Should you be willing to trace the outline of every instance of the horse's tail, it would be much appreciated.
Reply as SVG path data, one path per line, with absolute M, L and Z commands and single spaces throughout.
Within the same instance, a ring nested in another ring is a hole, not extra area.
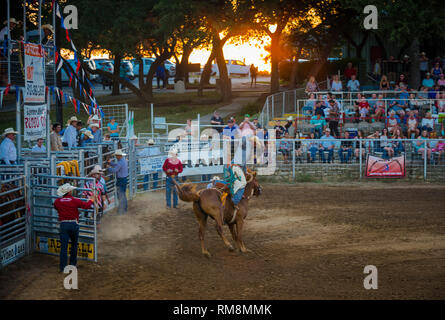
M 199 200 L 199 195 L 197 191 L 196 190 L 196 184 L 190 183 L 183 184 L 182 186 L 178 184 L 176 180 L 172 179 L 173 182 L 178 192 L 178 195 L 181 200 L 187 202 L 195 202 Z

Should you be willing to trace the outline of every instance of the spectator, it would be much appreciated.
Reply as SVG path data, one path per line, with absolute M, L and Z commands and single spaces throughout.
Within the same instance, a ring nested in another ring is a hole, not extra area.
M 222 125 L 224 125 L 224 122 L 222 118 L 217 110 L 215 110 L 212 117 L 210 122 L 214 127 L 215 130 L 220 134 L 222 133 L 223 129 Z
M 332 159 L 333 155 L 333 151 L 335 144 L 335 138 L 329 134 L 331 130 L 329 128 L 325 128 L 325 135 L 321 137 L 321 140 L 323 140 L 320 145 L 319 149 L 320 157 L 321 158 L 323 163 L 326 163 L 326 161 L 324 153 L 325 151 L 328 152 L 328 163 L 330 163 Z
M 330 100 L 329 103 L 329 128 L 330 128 L 329 132 L 332 132 L 335 136 L 339 136 L 338 125 L 339 120 L 340 112 L 338 105 L 334 100 Z
M 350 80 L 349 80 L 347 84 L 347 89 L 348 87 L 349 92 L 358 92 L 360 89 L 360 84 L 358 80 L 356 80 L 356 76 L 354 75 L 352 75 Z
M 93 190 L 95 191 L 94 195 L 96 200 L 96 204 L 98 209 L 96 219 L 99 224 L 105 208 L 105 201 L 106 199 L 104 185 L 100 182 L 102 170 L 100 166 L 96 165 L 91 171 L 88 175 L 88 177 L 94 178 L 94 182 L 88 181 L 84 184 L 84 188 L 87 189 Z M 92 197 L 94 192 L 85 190 L 82 194 L 84 198 Z
M 284 159 L 284 163 L 288 163 L 288 158 L 290 154 L 292 147 L 292 141 L 289 141 L 289 135 L 287 132 L 284 134 L 284 138 L 279 141 L 278 147 L 278 151 L 282 154 Z
M 83 126 L 81 121 L 79 120 L 76 125 L 77 134 L 76 137 L 76 146 L 80 146 L 81 137 L 80 137 L 83 130 L 84 130 L 86 129 L 82 129 L 82 125 Z
M 311 76 L 306 86 L 306 93 L 310 93 L 319 91 L 319 88 L 314 76 Z
M 313 116 L 310 121 L 311 122 L 309 123 L 314 125 L 314 127 L 311 131 L 315 136 L 318 140 L 322 135 L 322 133 L 325 129 L 327 124 L 325 119 L 319 112 L 318 114 Z
M 250 69 L 251 84 L 251 88 L 254 83 L 255 86 L 256 88 L 256 80 L 257 76 L 258 68 L 253 65 L 255 64 L 251 64 Z
M 68 120 L 68 127 L 66 128 L 62 138 L 62 141 L 64 146 L 68 147 L 69 150 L 77 146 L 77 125 L 78 119 L 74 116 Z
M 386 113 L 385 108 L 385 101 L 383 97 L 383 94 L 379 94 L 378 99 L 376 102 L 375 106 L 374 117 L 373 121 L 381 121 L 383 117 Z
M 444 75 L 442 72 L 439 76 L 439 79 L 437 80 L 437 84 L 440 88 L 441 90 L 445 90 L 445 80 Z
M 327 108 L 322 106 L 322 102 L 320 101 L 316 101 L 314 108 L 314 116 L 318 115 L 318 114 L 322 116 L 323 117 L 325 117 L 325 113 L 324 109 Z
M 93 135 L 90 130 L 84 129 L 81 132 L 80 138 L 79 147 L 83 147 L 82 148 L 87 146 L 87 144 L 89 144 L 93 143 L 94 136 Z
M 240 125 L 239 128 L 241 136 L 242 137 L 247 136 L 245 137 L 250 137 L 255 135 L 255 128 L 254 124 L 250 121 L 250 115 L 245 113 L 244 120 Z
M 428 59 L 425 52 L 422 52 L 420 56 L 419 68 L 420 70 L 421 75 L 421 79 L 425 78 L 426 73 L 427 73 L 429 68 L 428 67 L 428 63 L 429 65 Z
M 90 126 L 91 126 L 91 124 L 95 123 L 99 125 L 99 128 L 101 128 L 101 119 L 97 116 L 99 115 L 93 114 L 95 115 L 90 115 L 87 121 L 87 125 Z
M 234 121 L 230 119 L 228 122 L 227 126 L 224 128 L 223 133 L 223 137 L 229 138 L 233 140 L 238 136 L 238 130 L 234 125 Z
M 373 69 L 372 76 L 376 81 L 379 81 L 381 78 L 381 59 L 379 58 L 380 59 L 376 59 Z
M 292 126 L 293 122 L 293 117 L 291 116 L 290 115 L 287 119 L 285 126 L 284 124 L 285 132 L 289 132 L 289 128 Z
M 384 158 L 388 158 L 386 157 L 392 158 L 394 155 L 394 150 L 392 146 L 392 143 L 388 141 L 388 129 L 386 128 L 384 128 L 380 137 L 380 146 L 383 150 L 384 156 Z
M 191 119 L 187 119 L 187 123 L 185 129 L 186 135 L 190 136 L 192 133 L 192 121 Z
M 99 128 L 99 124 L 95 123 L 94 123 L 90 125 L 89 132 L 90 130 L 93 136 L 93 143 L 101 143 L 102 141 L 102 136 L 101 132 Z
M 380 81 L 380 90 L 382 91 L 386 91 L 390 89 L 390 84 L 388 80 L 386 75 L 383 75 Z
M 445 143 L 444 136 L 439 137 L 441 138 L 436 145 L 432 150 L 432 152 L 438 153 L 438 156 L 440 160 L 444 155 L 445 153 Z
M 0 30 L 0 42 L 2 42 L 7 39 L 8 35 L 8 22 L 7 20 L 2 24 L 6 25 Z M 20 23 L 14 18 L 10 18 L 9 21 L 9 28 L 10 32 Z
M 418 114 L 419 106 L 419 102 L 417 98 L 416 97 L 415 93 L 410 93 L 409 96 L 408 103 L 408 107 L 410 111 L 415 111 L 413 112 L 417 115 Z
M 17 150 L 15 144 L 15 140 L 18 133 L 11 128 L 6 128 L 2 136 L 5 137 L 0 145 L 0 164 L 12 165 L 17 163 Z
M 435 120 L 432 116 L 431 112 L 427 112 L 425 116 L 422 120 L 420 126 L 421 131 L 426 131 L 429 133 L 433 131 L 434 129 L 434 122 Z
M 166 88 L 165 77 L 166 72 L 164 62 L 163 62 L 157 67 L 156 71 L 157 87 L 159 90 L 160 88 L 160 82 L 162 79 L 162 87 L 165 88 Z
M 405 54 L 401 62 L 402 68 L 402 72 L 406 73 L 407 75 L 410 71 L 410 67 L 411 63 L 410 58 L 409 56 Z
M 346 69 L 345 68 L 344 74 L 346 78 L 346 80 L 348 80 L 352 79 L 352 76 L 357 76 L 357 69 L 354 67 L 353 66 L 352 62 L 348 62 Z
M 436 100 L 436 107 L 438 111 L 438 112 L 442 113 L 445 112 L 445 91 L 438 93 Z
M 361 151 L 362 157 L 365 155 L 366 151 L 366 146 L 364 141 L 362 140 L 365 138 L 362 130 L 359 130 L 357 135 L 355 138 L 356 141 L 355 146 L 355 151 L 354 153 L 356 158 L 359 159 L 360 151 L 360 143 L 361 145 Z
M 422 81 L 422 86 L 428 88 L 428 89 L 434 87 L 435 82 L 434 81 L 430 76 L 430 74 L 431 73 L 427 72 L 425 77 Z
M 396 115 L 395 111 L 391 111 L 389 116 L 387 119 L 387 127 L 389 132 L 391 133 L 399 126 L 399 122 L 400 118 L 396 117 Z
M 341 143 L 340 147 L 338 151 L 339 157 L 341 161 L 341 163 L 348 163 L 353 151 L 352 150 L 353 142 L 349 137 L 349 132 L 347 131 L 345 131 L 345 135 L 344 139 L 346 139 L 347 140 L 342 140 Z M 344 153 L 346 153 L 346 157 L 345 158 Z
M 408 83 L 406 78 L 404 74 L 400 74 L 399 76 L 399 80 L 395 83 L 400 87 L 404 86 L 404 87 L 408 88 Z
M 107 125 L 107 129 L 110 136 L 112 140 L 117 140 L 119 137 L 119 126 L 115 119 L 115 117 L 111 116 L 110 121 Z
M 315 138 L 314 132 L 311 132 L 309 136 L 309 139 L 313 140 L 306 143 L 306 147 L 309 152 L 308 156 L 309 156 L 308 162 L 313 163 L 316 158 L 316 154 L 318 150 L 319 152 L 319 143 L 312 139 L 316 139 Z
M 297 133 L 297 121 L 296 119 L 292 121 L 292 116 L 289 116 L 288 118 L 288 122 L 285 127 L 285 128 L 291 139 L 294 139 Z
M 303 108 L 303 114 L 305 110 L 311 110 L 311 111 L 315 108 L 315 104 L 317 100 L 316 101 L 315 95 L 314 93 L 310 93 L 309 97 L 310 98 L 306 100 L 306 103 L 304 107 Z
M 59 123 L 54 123 L 52 127 L 53 130 L 50 135 L 50 139 L 51 151 L 63 151 L 64 149 L 62 144 L 62 140 L 60 134 L 59 134 L 62 128 L 61 124 Z
M 420 130 L 418 128 L 419 124 L 414 112 L 414 111 L 411 110 L 409 113 L 409 116 L 406 121 L 407 129 L 407 134 L 408 138 L 413 138 L 413 133 L 415 138 L 416 137 L 420 134 Z
M 406 139 L 406 137 L 404 137 L 400 128 L 396 128 L 392 136 L 393 141 L 392 144 L 394 151 L 395 156 L 397 156 L 403 152 L 405 151 L 404 144 L 404 142 L 402 141 L 398 141 L 396 140 Z
M 43 144 L 44 140 L 43 138 L 38 138 L 37 141 L 36 145 L 31 149 L 31 152 L 42 152 L 40 153 L 46 152 L 46 148 Z
M 254 120 L 253 118 L 253 123 L 256 129 L 259 130 L 257 129 L 262 129 L 262 127 L 257 118 L 255 118 Z
M 284 134 L 286 130 L 285 129 L 281 124 L 280 120 L 278 120 L 277 119 L 276 124 L 273 129 L 275 129 L 276 133 L 276 139 L 280 139 Z
M 421 134 L 416 140 L 414 144 L 415 149 L 416 153 L 421 155 L 423 160 L 424 158 L 425 152 L 427 155 L 427 159 L 431 159 L 431 150 L 429 142 L 428 143 L 429 138 L 429 134 L 427 130 L 423 130 Z
M 111 166 L 107 169 L 112 173 L 116 173 L 116 179 L 117 197 L 119 202 L 118 213 L 120 214 L 124 214 L 127 212 L 128 208 L 127 204 L 126 191 L 128 179 L 128 161 L 123 157 L 127 156 L 121 151 L 123 150 L 117 149 L 114 154 L 117 160 L 116 162 L 112 162 L 110 158 L 108 161 L 108 165 Z
M 335 92 L 339 92 L 343 91 L 342 83 L 339 76 L 334 74 L 333 79 L 331 86 L 331 90 Z
M 359 93 L 357 95 L 356 105 L 357 105 L 360 116 L 360 121 L 366 121 L 370 112 L 370 106 L 368 102 L 365 98 L 364 96 Z
M 443 74 L 443 70 L 440 66 L 440 63 L 438 62 L 436 62 L 430 72 L 434 80 L 434 81 L 438 81 L 441 74 Z
M 170 149 L 168 156 L 163 165 L 163 170 L 167 176 L 166 181 L 166 204 L 167 208 L 171 208 L 171 197 L 173 191 L 173 208 L 177 208 L 178 202 L 178 197 L 177 193 L 173 179 L 178 180 L 178 176 L 183 170 L 183 166 L 181 162 L 177 157 L 178 153 L 176 149 Z

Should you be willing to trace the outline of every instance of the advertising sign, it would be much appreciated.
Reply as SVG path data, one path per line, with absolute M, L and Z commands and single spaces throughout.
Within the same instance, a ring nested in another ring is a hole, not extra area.
M 406 173 L 405 166 L 405 157 L 403 156 L 391 158 L 387 160 L 374 156 L 368 155 L 366 166 L 366 177 L 405 177 Z
M 25 52 L 24 63 L 25 61 L 24 69 L 26 81 L 25 82 L 25 86 L 24 103 L 45 103 L 45 74 L 44 53 L 44 49 L 40 45 L 28 43 L 25 43 L 24 48 Z

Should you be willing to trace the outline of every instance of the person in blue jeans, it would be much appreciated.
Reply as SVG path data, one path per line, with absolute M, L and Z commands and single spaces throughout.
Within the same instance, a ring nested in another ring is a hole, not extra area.
M 333 152 L 335 144 L 335 139 L 334 137 L 330 135 L 330 129 L 326 127 L 325 131 L 325 135 L 321 137 L 321 142 L 319 150 L 320 155 L 320 159 L 321 157 L 323 163 L 326 163 L 326 161 L 324 153 L 326 150 L 328 153 L 328 162 L 329 164 L 332 160 L 333 156 Z
M 173 179 L 175 179 L 178 183 L 178 175 L 183 171 L 183 167 L 181 161 L 177 157 L 178 151 L 172 148 L 168 153 L 168 157 L 165 161 L 163 165 L 163 170 L 167 176 L 166 181 L 166 206 L 171 209 L 171 203 L 172 191 L 173 193 L 173 208 L 177 208 L 178 201 L 178 197 L 177 193 Z
M 352 150 L 353 142 L 351 139 L 350 141 L 346 140 L 347 141 L 343 140 L 345 141 L 341 141 L 341 145 L 338 151 L 339 157 L 341 161 L 341 163 L 348 163 L 350 158 L 352 155 Z M 349 139 L 349 132 L 347 131 L 345 131 L 345 135 L 344 139 Z M 346 152 L 346 157 L 345 155 Z
M 118 212 L 119 214 L 123 214 L 127 212 L 128 207 L 127 203 L 126 192 L 128 176 L 128 162 L 124 157 L 127 155 L 122 152 L 119 148 L 115 153 L 116 158 L 118 162 L 111 162 L 111 158 L 108 162 L 109 166 L 108 171 L 116 174 L 116 181 L 117 195 L 119 203 Z
M 79 199 L 72 196 L 72 191 L 78 188 L 66 183 L 58 188 L 57 195 L 61 198 L 55 199 L 54 206 L 58 213 L 58 218 L 60 222 L 60 239 L 61 245 L 59 269 L 62 273 L 67 265 L 68 259 L 67 254 L 69 241 L 71 240 L 70 261 L 70 265 L 76 266 L 77 262 L 77 252 L 79 232 L 79 213 L 78 209 L 89 209 L 96 200 L 95 195 L 91 195 L 87 202 Z
M 316 153 L 318 152 L 319 148 L 319 143 L 316 141 L 311 141 L 306 143 L 307 150 L 309 151 L 309 156 L 308 163 L 313 163 L 316 159 Z M 310 139 L 315 139 L 315 135 L 314 132 L 311 132 L 309 138 Z

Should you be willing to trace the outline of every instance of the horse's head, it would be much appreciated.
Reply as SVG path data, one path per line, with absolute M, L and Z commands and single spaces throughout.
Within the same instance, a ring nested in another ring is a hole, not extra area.
M 257 179 L 256 178 L 257 173 L 256 172 L 249 169 L 247 169 L 246 178 L 247 185 L 252 188 L 251 195 L 258 196 L 260 196 L 262 192 L 262 188 Z

